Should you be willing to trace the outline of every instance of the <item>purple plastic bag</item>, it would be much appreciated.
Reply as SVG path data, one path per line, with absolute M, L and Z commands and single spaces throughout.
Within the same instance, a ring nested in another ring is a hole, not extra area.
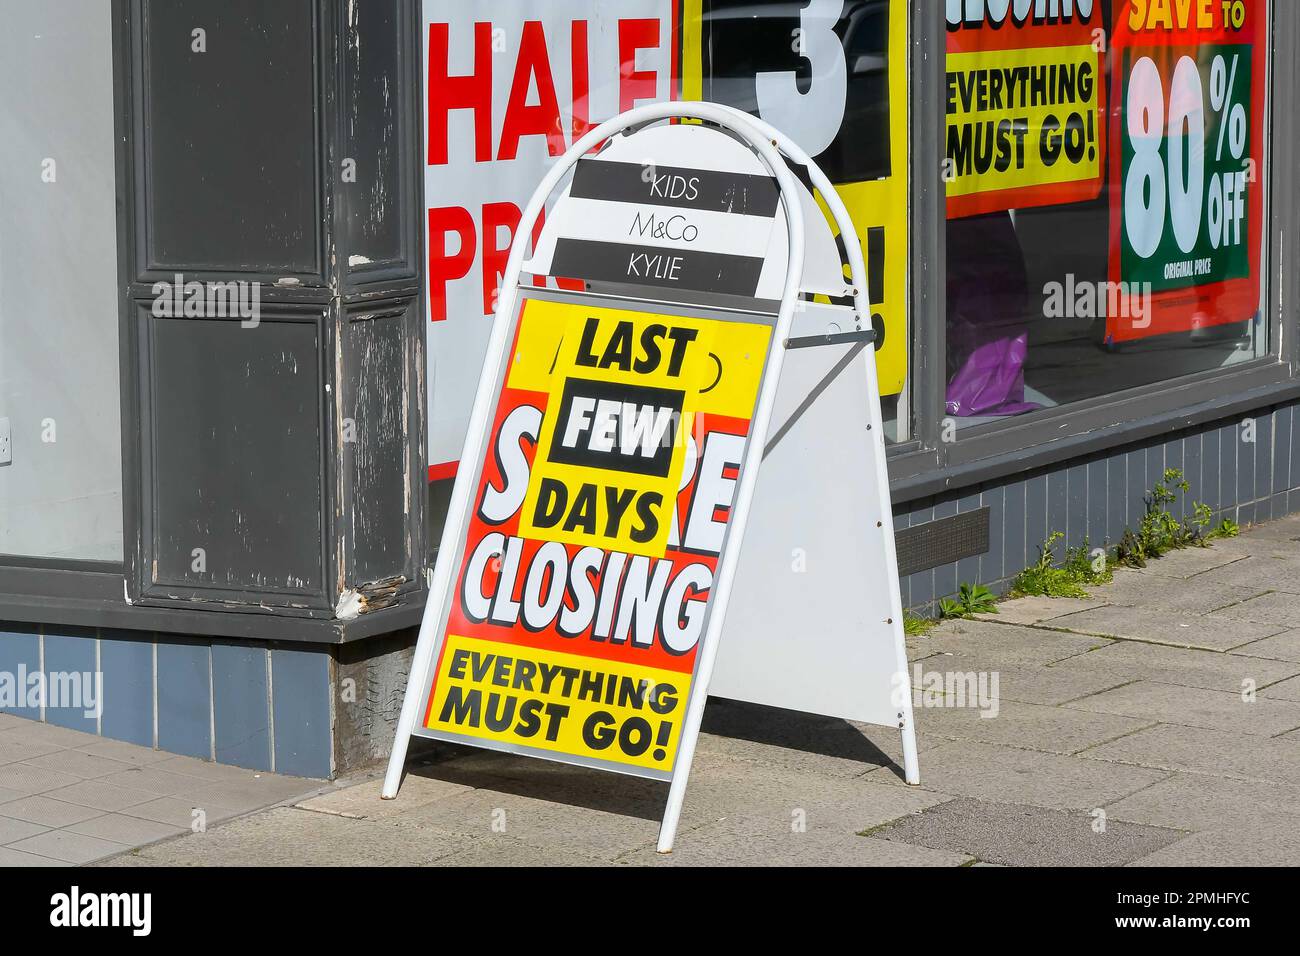
M 1028 349 L 1028 333 L 1025 317 L 1028 300 L 1027 279 L 1022 251 L 1010 217 L 1004 213 L 948 221 L 947 330 L 947 414 L 958 417 L 1018 415 L 1041 407 L 1024 401 L 1024 366 Z
M 1024 401 L 1024 367 L 1028 346 L 1028 334 L 1022 323 L 1015 327 L 1000 323 L 981 326 L 960 316 L 950 317 L 948 325 L 948 355 L 958 357 L 957 369 L 950 377 L 946 392 L 947 413 L 957 417 L 1015 415 L 1038 409 L 1038 405 Z

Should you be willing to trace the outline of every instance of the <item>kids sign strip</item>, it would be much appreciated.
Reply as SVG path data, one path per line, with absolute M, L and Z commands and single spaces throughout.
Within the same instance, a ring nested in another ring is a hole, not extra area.
M 513 245 L 461 460 L 477 466 L 458 472 L 384 787 L 383 797 L 395 798 L 412 732 L 672 780 L 659 849 L 671 848 L 774 401 L 784 350 L 770 346 L 788 339 L 803 268 L 804 242 L 802 208 L 786 202 L 788 263 L 777 321 L 712 320 L 527 298 L 521 305 L 518 285 L 526 242 Z M 709 104 L 665 103 L 636 108 L 591 130 L 548 171 L 526 208 L 516 236 L 529 236 L 549 196 L 582 155 L 626 129 L 673 118 L 698 119 L 728 128 L 748 144 L 775 179 L 781 196 L 796 196 L 796 182 L 773 145 L 742 113 Z M 707 457 L 710 436 L 732 451 L 712 481 L 735 480 L 729 515 L 709 514 L 678 528 L 664 499 L 711 494 L 697 469 L 685 483 L 688 442 L 674 440 L 662 454 L 656 441 L 672 428 L 675 438 L 697 427 L 705 437 L 694 454 Z M 625 621 L 602 611 L 601 592 L 618 576 L 617 588 L 642 592 Z M 552 639 L 576 628 L 591 636 L 584 655 L 558 651 Z M 506 719 L 500 689 L 526 686 L 532 696 Z M 661 593 L 682 612 L 663 629 L 652 598 Z M 524 573 L 523 600 L 501 599 L 501 584 Z M 644 650 L 651 663 L 630 663 L 625 654 Z M 507 625 L 485 641 L 487 621 Z
M 647 285 L 754 297 L 756 293 L 778 207 L 777 185 L 772 177 L 724 171 L 582 159 L 577 163 L 568 199 L 570 221 L 587 235 L 559 235 L 550 268 L 554 275 L 598 281 Z M 634 205 L 630 226 L 620 213 Z

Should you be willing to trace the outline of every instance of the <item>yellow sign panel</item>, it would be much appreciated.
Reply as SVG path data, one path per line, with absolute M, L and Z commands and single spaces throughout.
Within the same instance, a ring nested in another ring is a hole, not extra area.
M 690 674 L 524 646 L 513 645 L 448 634 L 426 721 L 428 729 L 572 756 L 662 770 L 673 767 L 691 682 Z
M 951 53 L 946 57 L 950 83 L 948 127 L 950 173 L 947 194 L 951 197 L 1076 182 L 1097 183 L 1101 174 L 1101 159 L 1096 122 L 1101 85 L 1097 67 L 1099 55 L 1090 45 L 1068 47 Z M 1036 96 L 1031 78 L 1042 77 L 1042 86 L 1053 84 L 1047 95 Z M 1004 77 L 1021 77 L 1024 82 L 1012 83 Z
M 704 319 L 536 300 L 524 311 L 507 385 L 513 389 L 547 393 L 548 422 L 542 428 L 531 478 L 520 516 L 519 533 L 528 538 L 655 556 L 665 553 L 676 496 L 681 487 L 687 440 L 700 413 L 747 420 L 760 384 L 770 330 L 762 324 Z
M 493 748 L 557 756 L 664 780 L 674 768 L 684 715 L 772 334 L 770 327 L 755 316 L 719 320 L 573 302 L 525 298 L 476 481 L 477 485 L 422 721 L 425 730 Z

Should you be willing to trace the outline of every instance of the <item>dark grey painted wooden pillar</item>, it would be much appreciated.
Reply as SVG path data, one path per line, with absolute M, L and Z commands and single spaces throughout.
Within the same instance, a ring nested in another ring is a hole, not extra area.
M 330 617 L 348 605 L 365 614 L 423 586 L 425 457 L 423 325 L 419 282 L 419 41 L 417 0 L 353 3 L 342 0 L 116 0 L 124 187 L 122 278 L 128 589 L 132 602 Z

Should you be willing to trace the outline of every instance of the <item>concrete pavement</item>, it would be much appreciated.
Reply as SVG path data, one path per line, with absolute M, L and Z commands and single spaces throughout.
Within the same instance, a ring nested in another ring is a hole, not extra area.
M 109 858 L 106 865 L 363 864 L 452 865 L 641 865 L 744 864 L 959 865 L 1294 864 L 1300 862 L 1300 517 L 1253 529 L 1238 538 L 1167 556 L 1143 571 L 1123 571 L 1086 601 L 1030 599 L 1004 603 L 995 617 L 942 624 L 926 637 L 911 638 L 923 787 L 901 782 L 896 731 L 722 701 L 710 702 L 675 852 L 666 858 L 652 850 L 666 790 L 662 785 L 538 761 L 449 747 L 434 747 L 411 766 L 399 800 L 380 802 L 378 776 L 326 786 L 308 797 Z M 22 738 L 7 722 L 0 737 Z
M 170 837 L 202 830 L 224 820 L 319 790 L 324 782 L 259 773 L 158 751 L 15 716 L 0 713 L 0 866 L 53 866 L 83 864 Z

